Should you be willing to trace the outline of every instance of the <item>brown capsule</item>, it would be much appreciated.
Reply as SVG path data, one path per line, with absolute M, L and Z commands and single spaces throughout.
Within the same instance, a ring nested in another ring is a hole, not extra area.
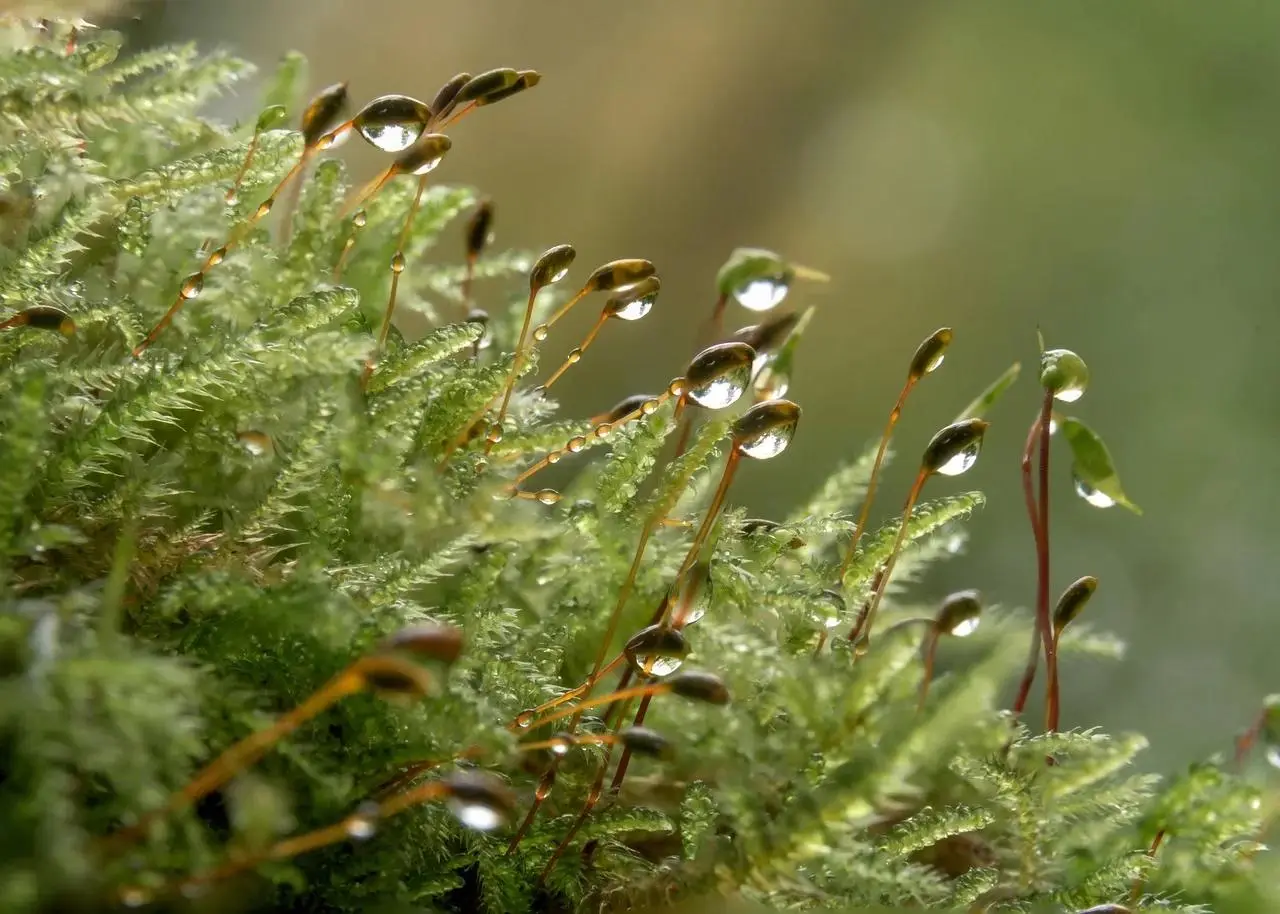
M 715 705 L 727 705 L 730 700 L 730 694 L 724 682 L 717 675 L 704 671 L 683 671 L 662 679 L 663 684 L 669 687 L 675 695 Z
M 1096 577 L 1090 576 L 1083 576 L 1068 586 L 1059 599 L 1053 614 L 1053 630 L 1055 639 L 1060 636 L 1061 632 L 1080 614 L 1095 592 L 1098 584 Z
M 365 657 L 357 668 L 366 686 L 388 697 L 420 697 L 428 694 L 431 684 L 431 678 L 427 672 L 414 664 L 396 657 L 386 656 Z
M 434 169 L 451 149 L 452 141 L 446 134 L 424 134 L 398 158 L 393 166 L 397 174 L 423 175 Z
M 605 316 L 628 321 L 638 320 L 649 313 L 661 289 L 661 281 L 657 276 L 653 275 L 625 288 L 609 299 L 603 310 Z
M 465 72 L 461 72 L 452 77 L 442 85 L 433 98 L 429 106 L 435 120 L 439 120 L 448 114 L 454 107 L 459 90 L 472 79 L 472 74 Z
M 463 645 L 463 632 L 454 626 L 423 623 L 406 627 L 393 634 L 383 641 L 381 650 L 391 652 L 407 652 L 419 656 L 448 663 L 456 662 L 462 651 Z
M 975 590 L 967 590 L 954 593 L 945 598 L 934 620 L 934 628 L 936 632 L 965 638 L 976 629 L 980 621 L 982 606 L 979 593 Z
M 659 624 L 655 624 L 642 629 L 630 638 L 624 646 L 624 653 L 636 665 L 638 658 L 683 658 L 689 651 L 687 640 L 679 630 Z
M 614 291 L 631 286 L 654 275 L 656 271 L 654 264 L 646 259 L 633 258 L 613 261 L 600 266 L 589 276 L 584 285 L 585 291 Z
M 786 339 L 799 320 L 800 314 L 789 312 L 772 317 L 761 324 L 741 328 L 733 334 L 733 340 L 745 343 L 753 348 L 759 355 L 775 351 Z
M 966 419 L 943 428 L 936 434 L 927 447 L 922 462 L 922 469 L 928 473 L 936 473 L 950 476 L 959 475 L 971 468 L 976 461 L 980 451 L 984 433 L 989 426 L 989 422 L 979 419 Z
M 348 83 L 342 82 L 326 87 L 314 96 L 304 111 L 301 120 L 301 128 L 305 145 L 309 148 L 314 147 L 325 134 L 336 125 L 348 99 Z
M 474 76 L 458 89 L 454 98 L 454 106 L 481 99 L 493 93 L 505 90 L 516 84 L 520 78 L 520 72 L 513 68 L 496 68 Z
M 502 824 L 514 814 L 517 804 L 516 796 L 500 779 L 489 773 L 473 769 L 460 769 L 445 776 L 443 783 L 448 793 L 449 806 L 462 824 L 484 831 L 490 830 Z
M 953 332 L 951 328 L 940 328 L 920 344 L 912 359 L 909 371 L 909 376 L 912 380 L 916 380 L 933 371 L 942 364 L 946 350 L 953 338 Z
M 491 105 L 538 85 L 541 79 L 541 74 L 532 70 L 519 71 L 519 77 L 512 85 L 492 92 L 477 100 L 476 104 L 480 106 Z
M 739 342 L 728 342 L 711 346 L 698 353 L 690 363 L 685 373 L 689 388 L 693 390 L 707 385 L 724 376 L 744 371 L 749 373 L 756 356 L 755 350 L 747 344 Z
M 597 424 L 605 423 L 612 424 L 643 407 L 645 403 L 656 398 L 651 395 L 647 394 L 637 394 L 624 398 L 605 413 L 593 418 L 593 422 Z
M 473 259 L 479 256 L 490 240 L 494 213 L 492 201 L 486 198 L 481 201 L 469 219 L 466 230 L 466 254 L 468 258 Z
M 67 312 L 52 306 L 37 305 L 23 309 L 0 323 L 0 329 L 19 326 L 28 326 L 36 329 L 56 331 L 66 336 L 72 336 L 76 331 L 76 324 Z
M 772 399 L 754 405 L 735 421 L 732 427 L 732 436 L 736 447 L 742 454 L 757 459 L 769 459 L 783 452 L 788 446 L 793 437 L 801 415 L 801 408 L 792 401 L 781 399 Z
M 640 726 L 633 726 L 622 729 L 618 734 L 618 741 L 627 749 L 634 753 L 659 758 L 670 758 L 673 754 L 673 748 L 667 739 L 655 730 Z
M 564 278 L 576 256 L 576 249 L 570 244 L 560 244 L 549 249 L 539 256 L 530 273 L 530 286 L 532 294 L 544 287 L 558 282 Z

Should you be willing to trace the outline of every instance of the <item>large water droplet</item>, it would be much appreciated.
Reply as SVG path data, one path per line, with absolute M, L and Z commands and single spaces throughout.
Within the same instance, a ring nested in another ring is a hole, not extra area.
M 953 457 L 937 468 L 936 473 L 947 476 L 958 476 L 970 469 L 977 461 L 981 448 L 981 441 L 976 441 L 957 453 Z
M 412 145 L 423 133 L 430 113 L 424 103 L 405 95 L 388 95 L 374 99 L 359 112 L 354 120 L 354 127 L 366 141 L 384 152 L 400 152 Z
M 1072 384 L 1059 389 L 1054 394 L 1054 398 L 1060 401 L 1068 403 L 1075 402 L 1082 396 L 1085 391 L 1085 385 Z
M 789 290 L 788 282 L 780 278 L 757 278 L 749 281 L 733 291 L 733 297 L 743 307 L 753 311 L 761 312 L 773 309 L 784 300 Z
M 453 813 L 464 826 L 480 831 L 490 831 L 500 826 L 503 822 L 504 818 L 500 811 L 489 805 L 480 802 L 459 800 L 451 798 L 448 802 L 449 807 Z
M 1108 508 L 1115 505 L 1116 501 L 1109 496 L 1093 487 L 1077 476 L 1074 480 L 1074 487 L 1078 495 L 1089 504 L 1098 508 Z
M 795 430 L 794 424 L 765 431 L 754 437 L 740 443 L 739 448 L 745 455 L 758 459 L 769 459 L 783 452 L 789 444 Z
M 535 495 L 536 500 L 542 504 L 548 506 L 553 505 L 560 501 L 561 497 L 561 493 L 553 489 L 547 488 L 538 491 Z
M 197 298 L 202 292 L 204 280 L 204 275 L 200 271 L 189 276 L 183 283 L 180 289 L 180 294 L 184 299 L 189 300 Z
M 699 405 L 709 409 L 720 409 L 730 406 L 740 398 L 749 379 L 750 365 L 745 365 L 740 369 L 713 379 L 700 386 L 691 386 L 688 392 L 689 398 Z
M 639 320 L 649 313 L 657 299 L 660 289 L 660 282 L 656 276 L 651 276 L 610 300 L 606 309 L 611 316 L 628 321 Z
M 980 622 L 980 617 L 975 617 L 963 620 L 958 623 L 950 630 L 950 634 L 955 637 L 966 637 L 972 634 L 978 629 Z
M 554 754 L 561 757 L 566 756 L 576 739 L 570 734 L 566 733 L 558 733 L 550 739 L 550 751 Z
M 753 389 L 758 400 L 778 399 L 785 396 L 789 389 L 790 377 L 784 372 L 777 371 L 770 365 L 758 373 L 753 384 Z
M 535 341 L 542 342 L 546 340 L 549 334 L 549 328 L 545 323 L 536 327 L 533 331 L 532 336 Z
M 664 677 L 676 671 L 683 664 L 683 658 L 670 656 L 637 654 L 634 661 L 639 669 L 648 671 L 648 675 L 656 677 Z

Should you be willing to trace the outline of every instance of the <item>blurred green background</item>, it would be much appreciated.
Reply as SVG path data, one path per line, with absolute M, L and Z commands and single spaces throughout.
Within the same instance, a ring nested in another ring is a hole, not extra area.
M 314 87 L 348 78 L 356 104 L 390 91 L 426 98 L 453 72 L 507 65 L 543 71 L 538 90 L 464 123 L 439 177 L 480 187 L 496 199 L 498 244 L 536 249 L 572 240 L 583 268 L 620 256 L 646 256 L 658 264 L 665 287 L 655 312 L 639 325 L 610 326 L 560 394 L 570 415 L 587 415 L 675 376 L 691 354 L 695 329 L 712 302 L 714 271 L 736 245 L 766 246 L 833 275 L 830 285 L 797 287 L 788 304 L 819 306 L 791 392 L 806 410 L 797 440 L 784 459 L 750 468 L 739 495 L 758 513 L 777 516 L 878 434 L 916 343 L 941 324 L 957 332 L 946 366 L 915 393 L 896 442 L 905 455 L 887 479 L 878 516 L 896 513 L 917 455 L 931 434 L 1015 358 L 1033 366 L 1037 325 L 1051 344 L 1078 350 L 1094 372 L 1091 391 L 1073 410 L 1105 435 L 1143 517 L 1091 508 L 1073 496 L 1066 461 L 1060 459 L 1053 492 L 1054 592 L 1085 572 L 1102 581 L 1088 615 L 1131 643 L 1125 663 L 1071 663 L 1064 671 L 1064 724 L 1147 731 L 1154 744 L 1147 763 L 1164 769 L 1228 747 L 1266 691 L 1280 688 L 1276 542 L 1280 260 L 1280 2 L 944 0 L 542 0 L 195 1 L 142 3 L 132 27 L 143 41 L 186 39 L 227 46 L 268 68 L 291 47 L 311 57 Z M 932 572 L 926 592 L 977 586 L 993 601 L 1026 606 L 1034 597 L 1033 546 L 1018 487 L 1018 455 L 1038 399 L 1030 372 L 995 412 L 985 457 L 962 484 L 987 491 L 990 503 L 973 524 L 970 557 Z M 545 360 L 558 359 L 593 321 L 593 308 L 578 311 Z M 360 178 L 380 164 L 370 150 L 344 149 Z M 226 116 L 253 116 L 251 91 L 221 109 Z M 728 327 L 753 323 L 754 314 L 732 308 Z

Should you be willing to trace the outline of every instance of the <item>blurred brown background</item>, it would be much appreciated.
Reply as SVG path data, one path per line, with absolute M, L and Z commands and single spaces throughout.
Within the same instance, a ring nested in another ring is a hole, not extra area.
M 1060 460 L 1053 495 L 1054 591 L 1085 572 L 1102 580 L 1089 617 L 1130 640 L 1126 663 L 1069 664 L 1064 674 L 1066 723 L 1147 730 L 1160 768 L 1226 748 L 1268 690 L 1280 689 L 1277 538 L 1277 297 L 1280 275 L 1280 4 L 1229 0 L 1214 3 L 886 0 L 577 0 L 436 2 L 432 0 L 196 0 L 142 4 L 135 38 L 224 44 L 268 68 L 289 47 L 310 55 L 314 86 L 348 78 L 357 101 L 392 91 L 428 98 L 451 73 L 507 65 L 543 71 L 538 90 L 466 122 L 440 175 L 494 195 L 499 244 L 537 249 L 572 240 L 584 266 L 627 255 L 656 261 L 665 285 L 655 313 L 637 326 L 610 326 L 562 393 L 566 409 L 582 416 L 671 378 L 689 357 L 696 326 L 712 302 L 714 272 L 735 245 L 767 246 L 834 276 L 830 285 L 797 288 L 790 303 L 819 305 L 791 394 L 806 408 L 798 440 L 784 459 L 753 468 L 740 495 L 761 513 L 778 515 L 878 433 L 916 343 L 941 324 L 957 329 L 948 364 L 914 395 L 897 442 L 907 456 L 887 479 L 881 517 L 897 511 L 911 463 L 929 436 L 1014 358 L 1033 363 L 1037 324 L 1052 344 L 1077 349 L 1093 368 L 1093 388 L 1074 410 L 1106 436 L 1143 517 L 1092 509 L 1073 497 L 1066 460 Z M 1034 596 L 1033 554 L 1017 478 L 1018 453 L 1037 400 L 1031 376 L 996 411 L 985 458 L 961 483 L 986 490 L 991 503 L 972 526 L 971 557 L 931 573 L 927 592 L 978 586 L 994 601 L 1025 606 Z M 587 308 L 558 340 L 566 351 L 594 317 Z M 222 109 L 229 116 L 252 116 L 252 90 Z M 371 152 L 348 147 L 354 167 L 367 173 L 378 164 Z M 753 314 L 733 309 L 729 327 L 752 323 Z

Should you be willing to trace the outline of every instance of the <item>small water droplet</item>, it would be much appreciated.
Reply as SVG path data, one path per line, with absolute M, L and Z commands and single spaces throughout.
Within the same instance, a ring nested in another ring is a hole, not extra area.
M 366 840 L 374 836 L 377 829 L 378 807 L 376 803 L 369 802 L 361 805 L 352 816 L 348 817 L 344 823 L 344 827 L 348 835 L 355 840 Z
M 1056 417 L 1051 416 L 1049 423 L 1049 434 L 1052 438 L 1057 432 L 1059 427 Z
M 237 204 L 239 200 L 239 196 L 237 190 L 233 187 L 227 191 L 224 198 L 225 202 L 228 206 L 233 206 Z
M 196 272 L 185 279 L 180 289 L 180 295 L 185 299 L 189 300 L 197 298 L 202 292 L 204 280 L 204 274 L 201 272 Z
M 579 436 L 569 440 L 566 445 L 566 449 L 570 452 L 575 454 L 581 452 L 585 447 L 587 442 L 585 437 Z
M 546 488 L 538 491 L 535 495 L 536 500 L 545 505 L 552 505 L 558 502 L 561 498 L 561 494 L 557 491 L 553 489 Z
M 237 439 L 246 452 L 252 456 L 262 456 L 268 453 L 272 448 L 272 440 L 268 434 L 258 431 L 245 431 L 237 434 Z
M 208 257 L 208 264 L 210 267 L 220 265 L 224 260 L 227 253 L 227 248 L 224 246 L 213 251 Z
M 965 541 L 964 535 L 958 534 L 953 534 L 947 541 L 945 547 L 946 551 L 952 555 L 957 555 L 962 551 Z
M 363 209 L 359 210 L 353 215 L 352 222 L 355 227 L 360 228 L 364 227 L 367 223 L 367 212 Z
M 535 341 L 542 342 L 546 340 L 549 333 L 549 328 L 545 323 L 536 327 L 533 331 L 532 336 Z
M 492 806 L 472 800 L 467 801 L 451 798 L 448 802 L 449 807 L 460 823 L 469 828 L 479 831 L 490 831 L 500 826 L 504 820 L 502 813 Z
M 274 203 L 274 198 L 269 198 L 260 204 L 255 213 L 255 218 L 259 219 L 263 218 L 270 213 Z
M 575 741 L 572 735 L 565 733 L 558 733 L 550 741 L 550 751 L 556 755 L 563 757 L 568 753 Z
M 979 441 L 975 441 L 936 469 L 936 473 L 947 476 L 958 476 L 970 469 L 976 462 L 980 453 L 981 445 Z
M 575 348 L 568 353 L 565 360 L 570 364 L 575 364 L 580 361 L 582 354 L 582 350 L 579 348 Z
M 593 432 L 596 438 L 602 439 L 606 438 L 611 433 L 613 426 L 609 423 L 603 423 L 597 426 L 596 426 Z
M 1109 508 L 1115 505 L 1116 501 L 1109 496 L 1095 488 L 1077 476 L 1074 480 L 1074 485 L 1076 493 L 1089 504 L 1098 508 Z
M 660 407 L 660 401 L 652 398 L 645 401 L 641 406 L 642 415 L 647 416 L 653 415 Z
M 654 656 L 650 655 L 636 655 L 634 662 L 638 669 L 648 671 L 648 675 L 655 677 L 664 677 L 676 671 L 683 664 L 683 658 L 663 655 Z
M 553 451 L 548 454 L 546 458 L 548 465 L 556 465 L 562 458 L 561 452 L 557 451 Z
M 402 253 L 398 251 L 391 257 L 390 266 L 392 273 L 397 274 L 402 273 L 405 267 L 405 259 Z
M 678 397 L 684 393 L 686 385 L 685 379 L 675 379 L 670 384 L 668 388 L 668 392 L 671 396 Z
M 790 379 L 785 373 L 773 370 L 772 366 L 768 366 L 762 371 L 758 373 L 753 384 L 753 389 L 758 400 L 778 399 L 785 396 L 789 389 Z
M 488 465 L 488 461 L 482 455 L 474 461 L 473 468 L 474 472 L 478 475 L 486 470 Z
M 758 278 L 748 282 L 733 291 L 733 297 L 743 307 L 753 311 L 761 312 L 771 310 L 783 301 L 789 290 L 789 284 L 781 278 Z
M 536 715 L 534 709 L 527 709 L 522 711 L 514 718 L 514 725 L 521 729 L 526 729 L 530 727 Z
M 130 908 L 136 908 L 148 904 L 151 900 L 151 893 L 142 888 L 134 887 L 128 887 L 120 891 L 120 900 L 123 905 Z
M 495 444 L 500 443 L 503 439 L 505 433 L 505 429 L 501 423 L 496 422 L 491 424 L 487 432 L 486 439 L 490 443 Z

